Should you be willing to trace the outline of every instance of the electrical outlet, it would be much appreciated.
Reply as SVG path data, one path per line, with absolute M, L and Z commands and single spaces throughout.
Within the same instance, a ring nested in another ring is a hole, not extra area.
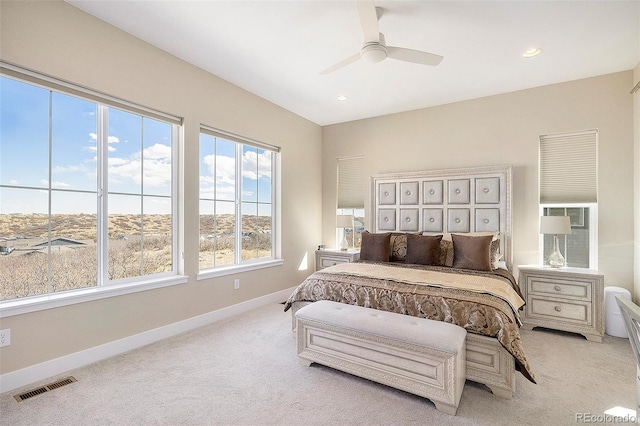
M 235 279 L 234 282 L 234 289 L 239 289 L 240 287 L 240 281 L 239 279 Z
M 6 329 L 4 330 L 0 330 L 0 347 L 9 346 L 10 344 L 10 329 Z

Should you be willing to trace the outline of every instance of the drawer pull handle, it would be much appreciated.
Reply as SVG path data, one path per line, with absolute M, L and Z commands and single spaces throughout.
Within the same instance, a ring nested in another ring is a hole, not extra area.
M 554 308 L 556 312 L 561 312 L 562 309 L 561 306 L 555 306 Z
M 561 291 L 561 287 L 557 285 L 554 287 L 554 290 L 559 291 Z

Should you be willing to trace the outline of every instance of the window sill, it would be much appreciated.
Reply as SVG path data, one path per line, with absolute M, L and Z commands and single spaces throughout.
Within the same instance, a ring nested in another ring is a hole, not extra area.
M 189 277 L 185 276 L 172 276 L 168 277 L 158 278 L 151 280 L 131 282 L 127 283 L 102 287 L 94 287 L 38 296 L 32 296 L 0 302 L 0 318 L 2 318 L 44 310 L 59 307 L 117 296 L 186 283 Z
M 281 259 L 270 259 L 268 260 L 263 260 L 250 263 L 246 263 L 239 265 L 233 265 L 202 271 L 197 276 L 197 280 L 200 280 L 230 275 L 239 273 L 283 265 L 284 261 Z

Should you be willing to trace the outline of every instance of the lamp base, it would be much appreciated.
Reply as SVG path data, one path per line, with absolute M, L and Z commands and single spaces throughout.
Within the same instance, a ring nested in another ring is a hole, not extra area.
M 558 236 L 554 234 L 554 240 L 553 249 L 552 253 L 548 257 L 549 266 L 556 268 L 561 268 L 565 266 L 565 260 L 559 250 L 559 243 Z
M 340 243 L 340 250 L 343 251 L 347 251 L 349 247 L 348 241 L 347 240 L 345 235 Z

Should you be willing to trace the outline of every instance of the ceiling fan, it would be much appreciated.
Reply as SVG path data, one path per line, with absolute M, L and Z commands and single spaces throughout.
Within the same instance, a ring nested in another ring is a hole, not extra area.
M 383 34 L 379 32 L 378 22 L 383 13 L 383 9 L 375 6 L 374 1 L 356 1 L 360 18 L 360 21 L 364 36 L 364 45 L 358 53 L 351 56 L 320 72 L 323 75 L 328 74 L 348 65 L 361 59 L 370 63 L 377 63 L 382 61 L 388 57 L 394 59 L 402 61 L 426 65 L 436 66 L 443 60 L 443 56 L 430 53 L 401 47 L 387 46 L 385 42 L 385 38 Z

